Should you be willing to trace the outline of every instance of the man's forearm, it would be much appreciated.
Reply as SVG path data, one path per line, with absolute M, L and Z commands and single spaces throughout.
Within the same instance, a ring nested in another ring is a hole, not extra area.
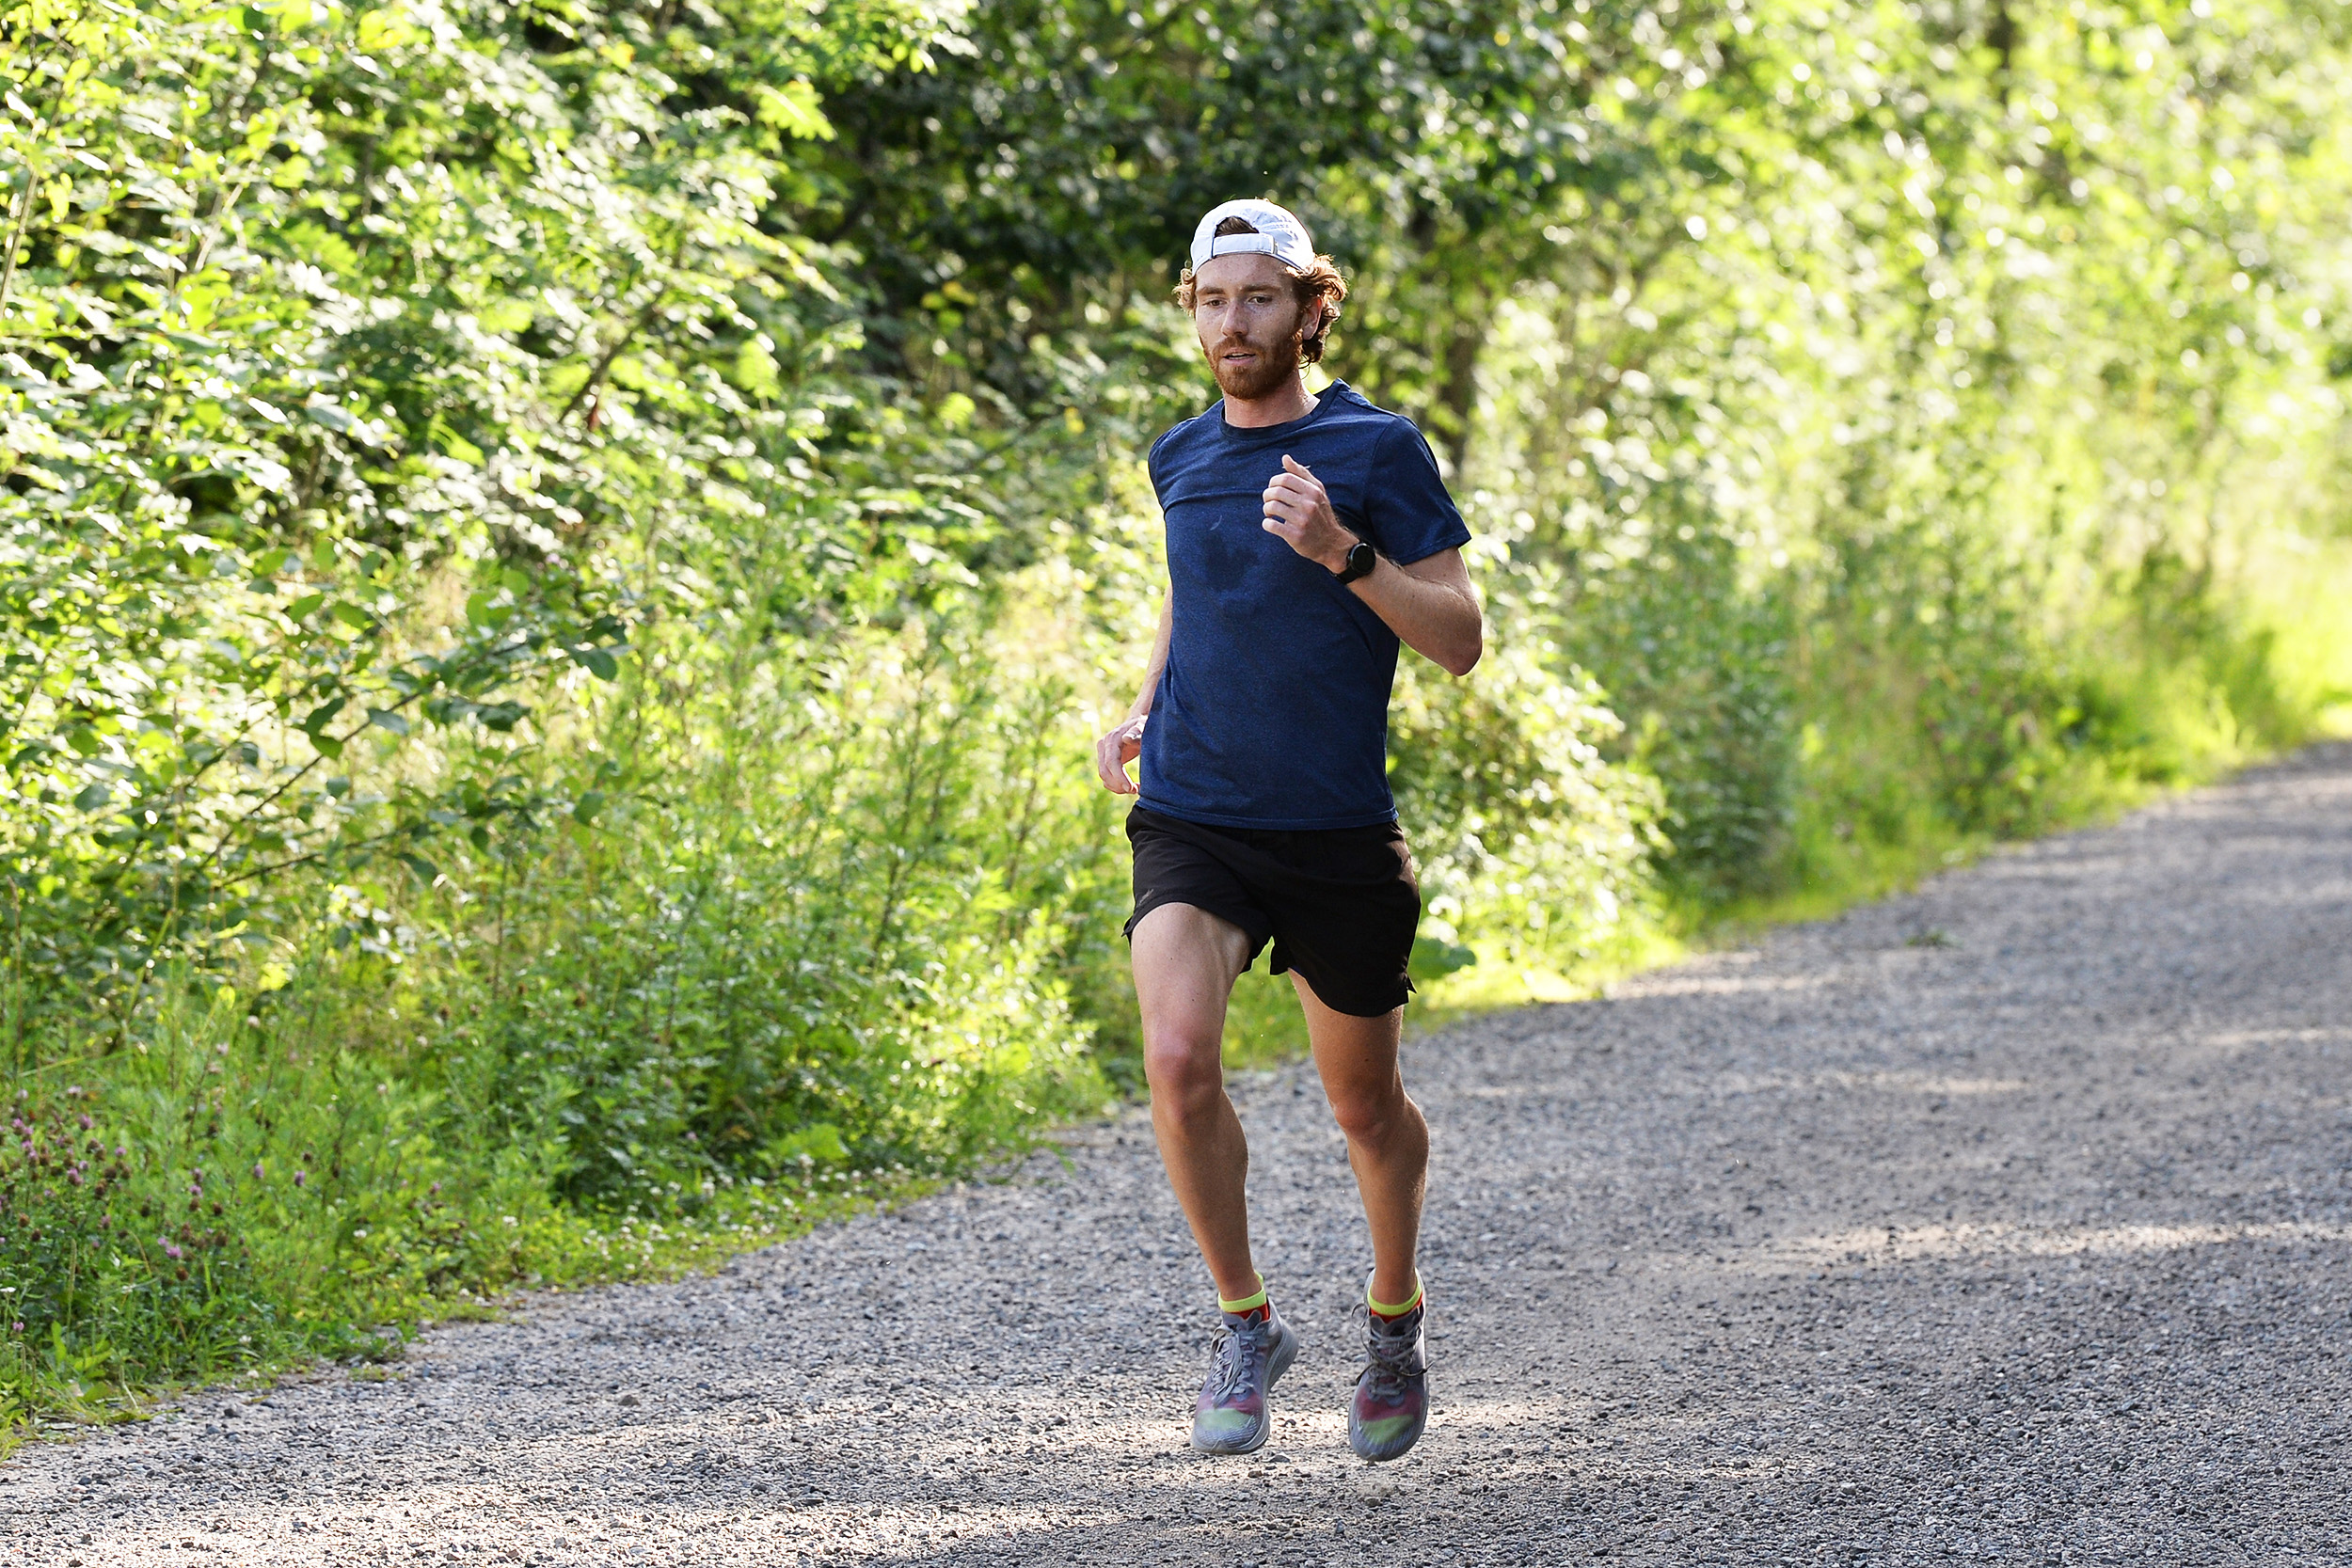
M 1165 598 L 1144 679 L 1136 699 L 1127 711 L 1126 718 L 1131 720 L 1147 715 L 1152 705 L 1167 661 L 1172 631 L 1172 597 Z
M 1152 708 L 1163 666 L 1155 662 L 1147 671 L 1144 681 L 1135 700 L 1125 713 L 1125 717 L 1130 720 L 1146 716 Z
M 1423 577 L 1381 557 L 1373 572 L 1349 587 L 1405 643 L 1459 677 L 1475 665 L 1483 651 L 1483 614 L 1465 574 L 1459 581 Z

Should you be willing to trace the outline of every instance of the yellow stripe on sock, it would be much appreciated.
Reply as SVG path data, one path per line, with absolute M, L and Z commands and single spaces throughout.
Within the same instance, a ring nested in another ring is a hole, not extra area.
M 1414 1290 L 1410 1295 L 1404 1303 L 1392 1306 L 1380 1303 L 1371 1297 L 1369 1280 L 1367 1287 L 1367 1302 L 1372 1311 L 1385 1317 L 1397 1317 L 1406 1314 L 1422 1302 L 1424 1292 L 1421 1278 L 1416 1272 Z
M 1220 1311 L 1229 1314 L 1242 1313 L 1267 1305 L 1269 1298 L 1261 1274 L 1259 1290 L 1251 1295 L 1238 1300 L 1228 1300 L 1219 1296 L 1218 1303 Z

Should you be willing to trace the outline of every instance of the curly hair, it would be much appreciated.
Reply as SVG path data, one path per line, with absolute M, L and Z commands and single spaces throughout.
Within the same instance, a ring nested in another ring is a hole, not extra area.
M 1324 355 L 1327 334 L 1339 318 L 1349 289 L 1330 256 L 1318 253 L 1309 272 L 1292 275 L 1294 286 L 1302 313 L 1311 307 L 1318 310 L 1318 319 L 1301 337 L 1301 363 L 1318 363 Z M 1186 266 L 1173 292 L 1175 302 L 1189 314 L 1196 308 L 1195 270 Z M 1239 216 L 1228 216 L 1216 229 L 1216 236 L 1262 232 L 1253 225 Z

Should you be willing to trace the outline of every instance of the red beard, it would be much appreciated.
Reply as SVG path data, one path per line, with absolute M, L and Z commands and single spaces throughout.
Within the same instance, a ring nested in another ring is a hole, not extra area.
M 1222 392 L 1229 398 L 1240 402 L 1251 402 L 1269 395 L 1296 374 L 1300 364 L 1298 338 L 1295 333 L 1288 341 L 1275 344 L 1228 341 L 1204 356 Z M 1257 358 L 1239 366 L 1227 363 L 1221 356 L 1232 347 L 1245 347 L 1256 352 Z

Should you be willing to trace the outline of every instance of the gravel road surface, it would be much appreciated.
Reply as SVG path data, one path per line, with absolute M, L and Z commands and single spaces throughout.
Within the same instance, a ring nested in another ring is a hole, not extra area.
M 1205 1286 L 1138 1115 L 1074 1132 L 1065 1157 L 741 1259 L 713 1278 L 529 1299 L 507 1323 L 437 1330 L 380 1384 L 329 1375 L 265 1394 L 202 1395 L 149 1423 L 26 1450 L 0 1468 L 0 1563 L 396 1563 L 1413 1565 L 1438 1563 L 2352 1563 L 2352 747 L 2331 747 L 2097 830 L 2004 853 L 1904 897 L 1622 984 L 1607 1001 L 1514 1011 L 1429 1036 L 1409 1049 L 1408 1079 L 1438 1132 L 1428 1250 L 1437 1418 L 1407 1462 L 1375 1469 L 1344 1450 L 1343 1412 L 1362 1334 L 1348 1314 L 1368 1265 L 1341 1147 L 1311 1078 L 1281 1070 L 1240 1084 L 1263 1260 L 1307 1348 L 1278 1391 L 1274 1441 L 1249 1460 L 1196 1457 L 1184 1442 L 1212 1325 Z

